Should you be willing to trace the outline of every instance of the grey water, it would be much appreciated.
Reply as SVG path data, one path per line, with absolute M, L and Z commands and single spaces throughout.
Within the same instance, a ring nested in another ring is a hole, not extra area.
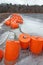
M 43 14 L 22 14 L 24 20 L 24 24 L 21 26 L 21 30 L 25 33 L 27 33 L 31 35 L 34 35 L 43 36 Z
M 27 33 L 31 35 L 38 35 L 43 36 L 43 14 L 19 14 L 22 15 L 24 22 L 23 20 L 24 24 L 20 25 L 21 29 L 24 33 Z M 23 53 L 23 49 L 20 55 L 21 62 L 18 58 L 19 62 L 14 65 L 43 65 L 43 54 L 42 54 L 38 56 L 33 55 L 28 53 L 30 53 L 29 50 L 27 52 Z M 21 33 L 19 29 L 15 29 L 14 31 L 16 34 L 18 38 Z M 5 32 L 7 31 L 1 30 L 0 31 L 0 35 L 4 33 Z M 3 60 L 0 64 L 0 65 L 4 65 Z M 5 28 L 4 25 L 3 27 Z M 23 58 L 24 57 L 26 58 Z M 21 58 L 22 58 L 22 59 L 21 60 Z

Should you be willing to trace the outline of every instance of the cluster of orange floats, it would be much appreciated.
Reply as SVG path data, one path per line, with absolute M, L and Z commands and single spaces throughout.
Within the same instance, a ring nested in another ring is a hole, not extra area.
M 31 36 L 27 34 L 22 34 L 24 33 L 20 34 L 19 39 L 19 43 L 20 41 L 21 48 L 25 50 L 25 49 L 29 48 L 32 53 L 37 55 L 41 53 L 43 49 L 43 38 L 38 36 Z
M 12 14 L 12 16 L 10 17 L 11 18 L 5 21 L 5 25 L 9 26 L 13 29 L 19 28 L 19 24 L 23 24 L 23 20 L 21 16 L 18 14 Z
M 4 58 L 5 58 L 5 65 L 12 65 L 8 63 L 8 61 L 11 62 L 13 61 L 13 64 L 12 64 L 13 65 L 15 63 L 15 60 L 19 57 L 20 51 L 21 49 L 25 50 L 29 48 L 32 53 L 36 55 L 39 55 L 42 51 L 43 50 L 43 37 L 40 37 L 40 36 L 30 36 L 29 34 L 22 33 L 22 34 L 21 33 L 19 37 L 18 40 L 6 40 L 6 48 L 5 48 Z M 11 17 L 11 19 L 7 20 L 5 23 L 7 26 L 11 26 L 11 28 L 14 28 L 14 29 L 18 27 L 18 23 L 20 23 L 20 24 L 23 23 L 23 19 L 16 14 L 15 14 Z M 6 63 L 7 60 L 7 63 Z M 11 20 L 11 19 L 13 19 Z M 10 21 L 9 20 L 10 20 Z M 17 25 L 16 24 L 17 24 Z M 17 26 L 17 27 L 16 26 Z
M 19 40 L 7 40 L 6 42 L 5 55 L 5 60 L 10 61 L 8 62 L 13 61 L 15 64 L 16 59 L 19 57 L 20 51 L 21 49 L 25 50 L 29 48 L 32 53 L 36 55 L 38 55 L 42 52 L 43 48 L 43 38 L 41 37 L 35 36 L 31 36 L 27 34 L 22 33 L 22 35 L 21 33 L 18 39 Z M 7 65 L 7 63 L 5 64 Z M 9 65 L 10 65 L 10 64 L 9 63 Z

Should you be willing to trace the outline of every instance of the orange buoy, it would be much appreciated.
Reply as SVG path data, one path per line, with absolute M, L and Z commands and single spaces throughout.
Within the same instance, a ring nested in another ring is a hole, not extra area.
M 2 60 L 3 56 L 3 52 L 0 48 L 0 62 Z
M 19 38 L 20 44 L 22 49 L 27 49 L 29 47 L 30 41 L 30 36 L 27 34 L 22 34 L 24 33 L 20 34 Z
M 17 22 L 15 23 L 19 23 L 22 24 L 23 22 L 23 21 L 22 17 L 18 14 L 13 14 L 11 18 Z
M 11 19 L 7 19 L 9 20 L 5 21 L 5 25 L 10 26 L 11 22 Z
M 37 54 L 36 55 L 41 53 L 42 51 L 42 43 L 39 38 L 40 37 L 32 36 L 31 38 L 30 49 L 33 54 Z
M 19 41 L 9 40 L 6 41 L 6 42 L 5 55 L 5 60 L 8 62 L 15 62 L 19 56 L 20 50 L 20 45 Z M 10 65 L 10 64 L 9 63 L 9 65 Z
M 23 19 L 17 19 L 16 22 L 22 24 L 23 24 Z
M 43 37 L 41 37 L 37 38 L 41 41 L 42 45 L 42 50 L 43 48 Z
M 21 16 L 19 14 L 16 13 L 12 14 L 13 19 L 14 18 L 19 18 L 17 17 L 21 18 Z
M 15 18 L 11 17 L 11 22 L 16 22 L 16 18 L 14 17 Z
M 10 28 L 11 27 L 13 29 L 19 28 L 19 24 L 15 22 L 11 22 Z

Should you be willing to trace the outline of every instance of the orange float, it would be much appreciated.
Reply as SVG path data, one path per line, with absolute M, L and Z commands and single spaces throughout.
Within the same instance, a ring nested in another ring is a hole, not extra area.
M 16 18 L 15 17 L 11 17 L 11 22 L 16 22 Z
M 22 17 L 18 14 L 13 14 L 11 18 L 17 22 L 18 23 L 22 24 L 23 22 L 23 21 Z
M 19 28 L 19 24 L 15 22 L 11 22 L 10 27 L 13 29 Z
M 42 45 L 42 50 L 43 48 L 43 37 L 41 37 L 37 38 L 41 41 Z
M 22 24 L 23 24 L 23 20 L 21 19 L 17 19 L 16 22 Z
M 31 38 L 30 49 L 32 53 L 37 55 L 41 53 L 42 51 L 42 43 L 40 39 L 38 38 L 40 37 L 32 36 Z
M 6 42 L 5 55 L 5 60 L 8 62 L 13 62 L 11 61 L 15 62 L 19 56 L 20 50 L 20 45 L 19 41 L 9 40 L 6 41 Z M 9 65 L 10 65 L 10 64 L 9 63 Z
M 0 62 L 2 60 L 3 56 L 3 52 L 4 51 L 0 50 Z
M 30 43 L 30 36 L 27 34 L 22 34 L 24 33 L 20 34 L 19 38 L 20 44 L 22 49 L 27 49 L 29 47 Z
M 7 19 L 9 20 L 5 21 L 5 25 L 10 26 L 11 22 L 11 19 Z

